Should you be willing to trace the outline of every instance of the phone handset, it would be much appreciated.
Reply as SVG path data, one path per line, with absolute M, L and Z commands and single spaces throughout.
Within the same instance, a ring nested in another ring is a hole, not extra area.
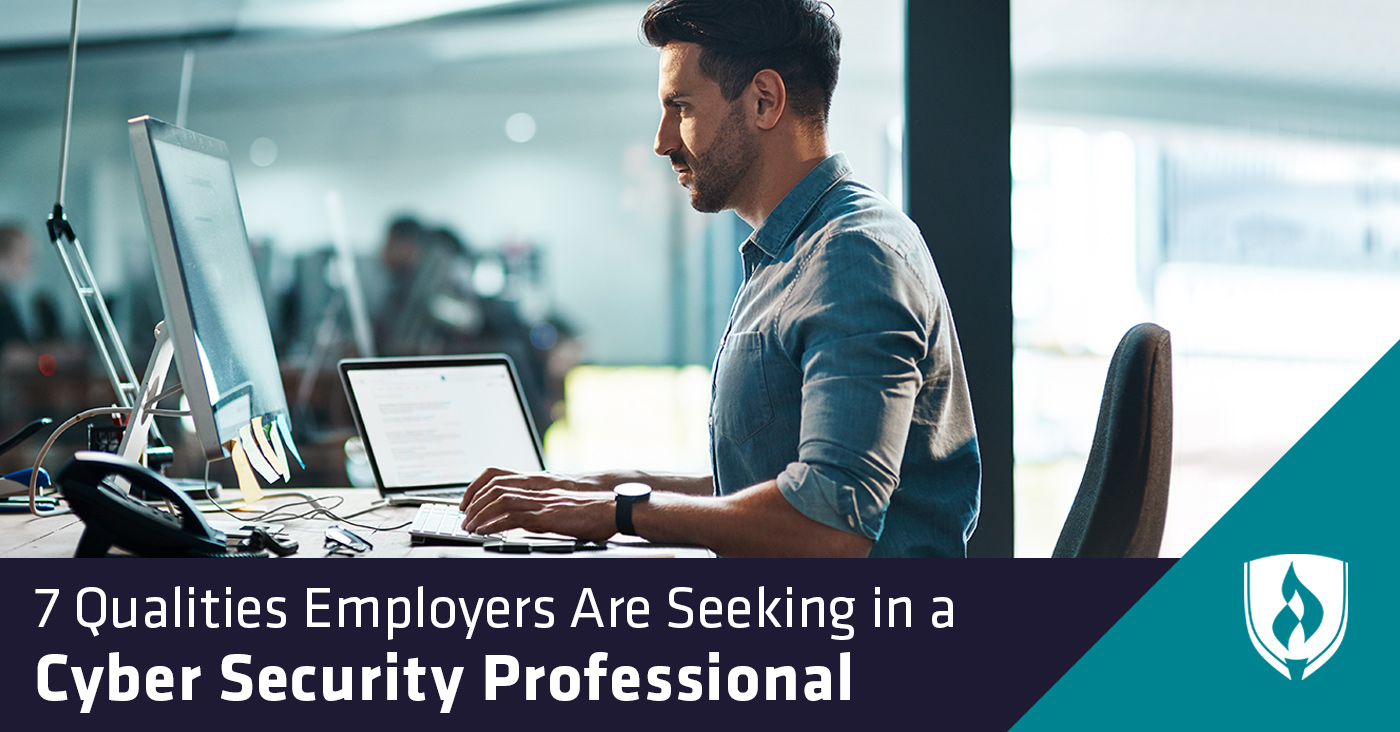
M 74 557 L 103 557 L 114 544 L 141 556 L 156 557 L 221 556 L 228 555 L 225 533 L 211 527 L 186 494 L 149 469 L 110 453 L 81 451 L 54 478 L 68 503 L 86 526 Z M 169 499 L 179 511 L 178 517 L 133 498 L 122 489 L 112 484 L 111 477 L 120 477 L 144 491 L 147 497 Z

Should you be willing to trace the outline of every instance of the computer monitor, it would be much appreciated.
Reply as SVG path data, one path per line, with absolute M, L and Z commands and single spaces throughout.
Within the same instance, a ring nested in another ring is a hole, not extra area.
M 128 121 L 139 181 L 150 230 L 154 261 L 168 336 L 183 389 L 206 460 L 227 457 L 224 446 L 256 417 L 290 428 L 287 404 L 267 317 L 253 263 L 227 149 L 223 142 L 147 116 Z M 154 357 L 146 379 L 158 368 Z

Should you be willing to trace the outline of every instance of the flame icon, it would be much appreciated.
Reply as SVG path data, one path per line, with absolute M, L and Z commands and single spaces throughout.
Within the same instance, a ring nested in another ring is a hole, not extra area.
M 1282 595 L 1286 603 L 1276 616 L 1272 624 L 1272 630 L 1275 637 L 1283 647 L 1292 651 L 1291 636 L 1298 627 L 1302 626 L 1304 643 L 1309 640 L 1323 623 L 1324 610 L 1321 601 L 1297 577 L 1293 563 L 1290 564 L 1281 586 Z M 1295 613 L 1292 603 L 1296 597 L 1302 606 L 1302 615 Z
M 1251 643 L 1262 659 L 1286 678 L 1297 681 L 1305 679 L 1334 656 L 1345 634 L 1349 613 L 1349 568 L 1345 561 L 1318 555 L 1300 554 L 1281 554 L 1261 558 L 1244 563 L 1244 619 Z M 1280 596 L 1285 604 L 1279 608 Z

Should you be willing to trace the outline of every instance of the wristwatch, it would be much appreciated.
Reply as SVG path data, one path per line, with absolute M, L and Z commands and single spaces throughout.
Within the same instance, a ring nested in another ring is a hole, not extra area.
M 634 536 L 638 536 L 632 521 L 633 504 L 645 502 L 651 497 L 652 488 L 645 483 L 620 483 L 613 488 L 616 506 L 616 526 L 619 533 Z

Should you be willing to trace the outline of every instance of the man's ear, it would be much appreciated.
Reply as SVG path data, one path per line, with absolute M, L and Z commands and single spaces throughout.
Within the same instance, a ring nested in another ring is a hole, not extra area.
M 750 85 L 749 90 L 755 97 L 757 104 L 757 116 L 755 122 L 761 130 L 771 130 L 778 124 L 786 110 L 786 89 L 781 75 L 771 69 L 763 69 L 756 74 Z

